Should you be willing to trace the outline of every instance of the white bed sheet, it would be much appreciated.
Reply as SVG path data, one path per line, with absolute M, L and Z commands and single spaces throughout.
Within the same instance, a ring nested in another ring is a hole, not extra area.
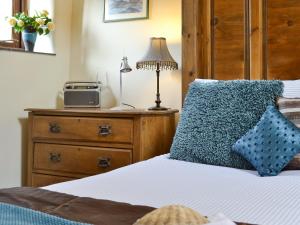
M 98 199 L 105 199 L 127 203 L 157 207 L 173 204 L 181 204 L 192 208 L 205 215 L 210 216 L 220 212 L 232 219 L 239 222 L 244 222 L 265 225 L 300 225 L 300 171 L 286 171 L 275 177 L 269 177 L 263 178 L 258 176 L 256 172 L 251 171 L 228 168 L 172 160 L 168 159 L 168 155 L 164 155 L 139 163 L 104 174 L 45 187 L 45 189 L 78 196 L 83 197 L 90 197 Z

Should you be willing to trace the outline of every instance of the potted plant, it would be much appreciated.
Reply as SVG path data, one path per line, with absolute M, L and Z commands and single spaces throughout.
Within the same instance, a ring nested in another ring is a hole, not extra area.
M 49 14 L 47 10 L 42 10 L 44 11 L 38 12 L 34 16 L 30 16 L 24 13 L 25 12 L 15 14 L 13 17 L 7 19 L 8 22 L 13 28 L 16 33 L 22 33 L 22 39 L 25 47 L 25 51 L 33 52 L 35 44 L 37 37 L 38 33 L 40 35 L 47 35 L 52 31 L 55 29 L 55 25 L 52 20 L 52 19 L 48 17 Z

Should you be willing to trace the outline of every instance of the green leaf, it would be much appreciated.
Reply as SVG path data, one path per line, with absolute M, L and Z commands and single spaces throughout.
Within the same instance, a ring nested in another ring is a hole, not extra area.
M 44 32 L 45 31 L 41 28 L 39 28 L 38 31 L 39 35 L 42 35 Z

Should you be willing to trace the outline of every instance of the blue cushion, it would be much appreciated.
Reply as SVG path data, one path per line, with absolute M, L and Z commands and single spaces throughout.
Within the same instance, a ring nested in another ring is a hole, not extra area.
M 30 209 L 17 206 L 0 202 L 0 225 L 92 225 L 90 224 L 82 223 L 68 220 L 52 215 Z M 45 211 L 47 211 L 47 207 L 44 207 Z M 51 206 L 49 207 L 48 208 L 50 209 L 53 207 Z M 34 197 L 38 198 L 38 195 Z M 23 204 L 26 205 L 28 204 Z
M 242 157 L 231 150 L 234 143 L 250 129 L 255 126 L 265 111 L 268 105 L 276 105 L 276 97 L 280 96 L 283 90 L 283 84 L 279 81 L 253 81 L 242 80 L 238 81 L 222 81 L 209 83 L 193 82 L 190 86 L 184 105 L 181 117 L 171 149 L 170 158 L 180 160 L 207 164 L 247 169 L 253 169 L 252 165 Z
M 286 118 L 273 106 L 269 106 L 264 114 L 258 124 L 233 145 L 233 151 L 241 155 L 253 165 L 261 176 L 277 176 L 281 171 L 294 157 L 300 150 L 300 129 L 298 128 Z

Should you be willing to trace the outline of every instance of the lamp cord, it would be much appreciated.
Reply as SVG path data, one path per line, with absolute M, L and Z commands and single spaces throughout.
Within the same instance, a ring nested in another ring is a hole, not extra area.
M 130 107 L 134 109 L 135 109 L 137 108 L 129 104 L 123 103 L 122 104 Z

